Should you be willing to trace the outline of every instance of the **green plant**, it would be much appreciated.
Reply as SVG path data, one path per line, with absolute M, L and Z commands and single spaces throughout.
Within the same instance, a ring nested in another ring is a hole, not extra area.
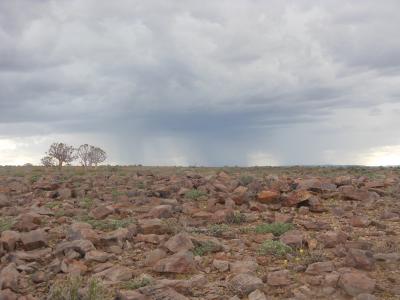
M 178 233 L 186 230 L 184 226 L 180 223 L 178 219 L 174 218 L 170 218 L 166 219 L 163 219 L 162 222 L 165 228 L 166 232 L 167 232 L 171 234 L 178 234 Z
M 213 224 L 208 227 L 208 231 L 209 235 L 211 235 L 216 237 L 220 237 L 224 234 L 223 233 L 229 230 L 229 226 L 225 224 Z
M 293 224 L 289 223 L 284 223 L 274 222 L 276 223 L 266 224 L 261 224 L 257 226 L 256 225 L 255 232 L 260 234 L 267 233 L 273 233 L 275 237 L 276 236 L 279 236 L 286 232 L 294 228 Z
M 193 254 L 196 256 L 201 256 L 205 255 L 209 253 L 215 252 L 218 248 L 217 247 L 214 243 L 210 241 L 206 241 L 206 242 L 200 244 L 196 246 L 193 250 Z
M 144 182 L 138 182 L 137 184 L 137 188 L 140 189 L 145 189 L 145 185 Z
M 265 241 L 259 248 L 259 254 L 262 255 L 272 255 L 281 257 L 284 256 L 289 253 L 293 251 L 291 247 L 286 245 L 279 241 L 269 240 Z
M 244 175 L 239 178 L 239 182 L 243 185 L 246 186 L 254 181 L 254 177 L 249 175 Z
M 133 290 L 149 285 L 151 283 L 151 279 L 147 277 L 141 277 L 139 278 L 135 278 L 125 282 L 121 283 L 121 287 L 122 289 Z
M 240 212 L 234 212 L 234 213 L 227 216 L 226 218 L 226 222 L 232 224 L 241 224 L 245 222 L 246 220 L 246 216 Z
M 96 279 L 91 279 L 88 284 L 88 287 L 87 292 L 83 300 L 90 300 L 105 299 L 105 296 L 106 290 L 102 284 Z
M 129 218 L 123 219 L 111 219 L 97 220 L 88 218 L 84 218 L 84 221 L 92 225 L 93 228 L 96 229 L 106 231 L 110 231 L 115 230 L 119 228 L 124 228 L 128 226 L 133 223 L 133 219 Z
M 123 195 L 126 193 L 116 190 L 115 188 L 112 192 L 112 197 L 114 201 L 116 201 L 118 197 Z
M 93 199 L 89 197 L 86 197 L 81 200 L 79 205 L 83 208 L 87 209 L 91 209 L 92 208 L 94 204 L 94 200 Z
M 188 198 L 196 200 L 197 199 L 201 197 L 206 195 L 205 193 L 199 190 L 195 189 L 192 189 L 190 190 L 185 193 L 185 197 Z
M 61 202 L 59 201 L 53 200 L 51 201 L 46 203 L 44 206 L 50 209 L 59 208 L 61 206 Z
M 0 217 L 0 233 L 4 231 L 9 230 L 11 229 L 15 222 L 13 218 L 9 217 Z
M 32 175 L 30 179 L 31 184 L 32 184 L 38 181 L 41 176 L 39 175 Z
M 104 300 L 105 298 L 106 290 L 97 279 L 92 279 L 88 281 L 86 291 L 82 297 L 80 291 L 79 291 L 83 283 L 83 278 L 79 276 L 69 276 L 66 280 L 57 282 L 52 286 L 49 292 L 47 299 L 56 300 Z

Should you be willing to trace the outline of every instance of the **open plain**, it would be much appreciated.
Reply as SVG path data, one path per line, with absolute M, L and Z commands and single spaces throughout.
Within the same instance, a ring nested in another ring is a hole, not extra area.
M 252 300 L 275 299 L 400 299 L 400 168 L 334 167 L 289 167 L 219 168 L 143 167 L 139 166 L 127 167 L 107 166 L 95 168 L 67 167 L 61 169 L 27 166 L 27 167 L 0 167 L 0 299 L 82 299 L 169 300 L 192 299 L 247 299 Z

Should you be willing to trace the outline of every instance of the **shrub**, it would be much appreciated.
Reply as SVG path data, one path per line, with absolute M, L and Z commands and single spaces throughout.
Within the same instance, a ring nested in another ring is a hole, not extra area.
M 273 233 L 275 237 L 276 236 L 279 236 L 286 232 L 294 228 L 293 224 L 289 223 L 280 223 L 276 222 L 276 223 L 267 224 L 263 224 L 256 226 L 255 231 L 257 233 L 263 234 L 264 233 Z
M 95 279 L 91 279 L 87 284 L 86 291 L 83 293 L 80 292 L 80 289 L 83 284 L 83 278 L 79 276 L 70 276 L 66 280 L 57 282 L 52 286 L 48 294 L 47 300 L 106 300 L 106 291 L 99 281 Z
M 127 227 L 134 222 L 134 220 L 130 218 L 122 219 L 109 219 L 99 220 L 88 218 L 82 218 L 81 221 L 88 223 L 95 229 L 101 230 L 104 231 L 110 231 L 115 230 L 119 228 L 123 228 Z
M 86 197 L 81 200 L 79 205 L 83 208 L 88 209 L 92 208 L 94 204 L 94 200 L 92 198 Z
M 141 277 L 139 278 L 135 278 L 128 281 L 122 283 L 121 286 L 122 289 L 133 290 L 149 285 L 151 283 L 151 279 L 147 277 Z
M 195 189 L 192 189 L 190 190 L 185 193 L 185 197 L 188 198 L 195 200 L 201 197 L 202 196 L 203 196 L 207 195 L 203 192 L 199 190 Z
M 246 220 L 246 216 L 240 212 L 235 212 L 232 214 L 227 216 L 226 219 L 227 223 L 234 224 L 241 224 L 245 222 Z
M 14 224 L 15 221 L 10 217 L 0 217 L 0 233 L 7 230 L 10 230 Z
M 241 185 L 246 186 L 254 181 L 254 177 L 248 175 L 244 175 L 239 178 L 239 183 L 240 181 Z
M 208 231 L 209 235 L 211 235 L 217 237 L 221 237 L 225 231 L 229 230 L 229 226 L 225 224 L 213 224 L 215 225 L 211 225 L 208 227 Z
M 196 256 L 202 256 L 215 251 L 216 249 L 217 251 L 217 247 L 213 242 L 209 241 L 205 241 L 207 242 L 202 243 L 194 248 L 193 253 Z
M 261 246 L 259 250 L 259 254 L 262 255 L 272 255 L 281 257 L 284 256 L 289 253 L 293 251 L 291 247 L 286 245 L 279 241 L 270 240 L 266 240 Z

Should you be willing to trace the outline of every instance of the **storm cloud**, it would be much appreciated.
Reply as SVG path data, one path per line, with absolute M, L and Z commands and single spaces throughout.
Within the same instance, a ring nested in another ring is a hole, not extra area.
M 0 164 L 37 163 L 52 141 L 63 141 L 76 145 L 86 142 L 102 146 L 109 154 L 109 163 L 127 164 L 188 165 L 385 164 L 400 164 L 400 41 L 397 37 L 400 26 L 400 1 L 273 1 L 247 0 L 205 1 L 59 0 L 5 0 L 0 2 Z

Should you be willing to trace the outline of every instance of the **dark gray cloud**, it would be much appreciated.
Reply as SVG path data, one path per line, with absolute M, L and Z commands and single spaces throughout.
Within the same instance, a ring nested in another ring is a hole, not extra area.
M 397 15 L 400 5 L 397 0 L 352 2 L 323 1 L 211 1 L 206 5 L 197 1 L 116 1 L 72 0 L 52 1 L 6 0 L 0 2 L 0 149 L 3 153 L 0 163 L 20 163 L 27 160 L 35 162 L 53 139 L 76 144 L 83 142 L 97 143 L 107 149 L 112 163 L 235 165 L 262 164 L 379 163 L 389 161 L 376 155 L 399 150 L 400 140 L 395 130 L 400 124 L 394 112 L 400 108 L 400 41 L 396 38 L 400 20 Z M 400 164 L 400 153 L 390 154 L 390 161 L 398 159 Z

